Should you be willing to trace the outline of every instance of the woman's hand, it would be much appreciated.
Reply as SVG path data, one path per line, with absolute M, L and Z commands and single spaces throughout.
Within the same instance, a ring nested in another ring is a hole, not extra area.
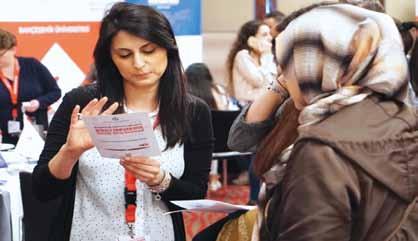
M 277 81 L 276 79 L 278 86 L 280 86 L 281 89 L 282 87 L 282 91 L 287 92 L 287 96 L 289 95 L 288 92 L 288 88 L 286 80 L 283 74 L 279 76 L 278 75 Z M 286 96 L 285 98 L 287 98 Z
M 40 105 L 39 101 L 35 99 L 32 100 L 28 102 L 23 102 L 22 104 L 24 108 L 24 109 L 26 112 L 30 112 L 30 113 L 34 112 L 38 110 Z
M 53 176 L 59 179 L 64 180 L 70 177 L 74 166 L 82 153 L 94 146 L 93 145 L 91 138 L 83 121 L 79 119 L 80 111 L 80 106 L 76 105 L 73 110 L 71 116 L 71 121 L 66 142 L 61 148 L 59 152 L 52 158 L 48 165 L 50 171 Z M 94 99 L 87 104 L 81 112 L 81 115 L 86 116 L 109 115 L 113 113 L 118 108 L 118 103 L 113 103 L 109 108 L 102 112 L 102 109 L 108 99 L 104 97 L 99 100 Z
M 120 160 L 121 165 L 128 171 L 130 171 L 139 181 L 143 182 L 149 186 L 154 186 L 159 185 L 162 181 L 164 177 L 164 171 L 160 167 L 160 161 L 152 159 L 148 157 L 137 157 L 127 156 Z
M 247 41 L 248 46 L 249 46 L 253 49 L 261 54 L 269 53 L 271 52 L 272 44 L 270 40 L 270 42 L 264 39 L 262 39 L 252 36 L 250 36 Z
M 259 39 L 258 42 L 258 51 L 263 54 L 270 53 L 271 53 L 272 49 L 272 42 L 265 39 Z
M 113 103 L 109 108 L 102 112 L 103 107 L 109 98 L 104 97 L 99 100 L 95 99 L 91 100 L 83 109 L 79 114 L 80 109 L 79 105 L 75 106 L 71 115 L 71 122 L 67 138 L 65 145 L 67 149 L 72 151 L 75 155 L 79 156 L 85 151 L 93 147 L 93 143 L 91 138 L 85 125 L 83 120 L 79 118 L 80 113 L 83 117 L 89 116 L 106 115 L 110 115 L 114 113 L 118 107 L 118 103 Z

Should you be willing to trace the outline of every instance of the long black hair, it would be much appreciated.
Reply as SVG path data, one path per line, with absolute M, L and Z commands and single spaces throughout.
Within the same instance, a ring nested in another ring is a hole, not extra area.
M 242 25 L 234 42 L 230 51 L 229 52 L 226 63 L 227 67 L 227 75 L 228 73 L 227 85 L 228 91 L 231 96 L 234 96 L 233 89 L 234 89 L 233 84 L 233 68 L 235 57 L 238 52 L 243 49 L 251 50 L 251 48 L 248 44 L 248 38 L 251 36 L 255 36 L 260 26 L 265 24 L 259 20 L 250 20 Z
M 204 100 L 208 104 L 211 109 L 218 109 L 216 103 L 212 90 L 218 91 L 214 83 L 213 78 L 208 67 L 203 63 L 194 63 L 187 67 L 185 71 L 187 79 L 187 85 L 189 93 L 190 93 Z
M 120 105 L 118 112 L 123 112 L 122 106 L 124 99 L 123 79 L 119 71 L 111 58 L 111 46 L 112 40 L 119 31 L 124 31 L 147 40 L 167 50 L 168 65 L 160 80 L 158 91 L 159 105 L 159 118 L 163 136 L 167 143 L 166 148 L 173 147 L 178 143 L 183 143 L 188 124 L 187 113 L 187 99 L 185 85 L 185 77 L 173 31 L 169 22 L 162 14 L 150 7 L 131 3 L 121 2 L 113 5 L 103 18 L 100 29 L 99 37 L 94 50 L 94 56 L 98 79 L 97 83 L 101 95 L 109 97 L 108 103 L 118 102 Z

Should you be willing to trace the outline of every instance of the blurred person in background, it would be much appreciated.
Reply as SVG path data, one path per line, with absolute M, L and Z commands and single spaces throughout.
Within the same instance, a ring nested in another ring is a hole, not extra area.
M 0 87 L 0 125 L 3 135 L 3 142 L 8 143 L 16 144 L 23 126 L 23 118 L 22 107 L 31 120 L 36 124 L 41 126 L 43 130 L 47 130 L 48 125 L 47 110 L 49 106 L 60 98 L 61 92 L 54 78 L 46 67 L 37 60 L 33 58 L 16 56 L 17 44 L 16 37 L 10 32 L 0 29 L 0 78 L 1 82 Z
M 228 56 L 227 62 L 228 78 L 228 88 L 230 92 L 243 106 L 254 101 L 263 91 L 265 87 L 270 83 L 275 82 L 277 75 L 277 69 L 272 52 L 272 38 L 269 26 L 261 21 L 257 20 L 252 20 L 243 24 L 238 32 L 237 38 L 233 44 Z M 241 172 L 239 176 L 233 180 L 233 184 L 241 185 L 250 183 L 250 204 L 254 204 L 257 199 L 259 187 L 259 180 L 255 177 L 250 179 L 249 173 L 251 172 L 251 160 L 249 164 L 243 163 L 241 168 L 248 166 L 245 170 L 250 170 L 250 172 L 246 171 Z
M 260 92 L 267 83 L 274 81 L 277 76 L 277 71 L 276 66 L 273 60 L 273 56 L 271 51 L 272 41 L 272 37 L 270 33 L 270 27 L 259 20 L 251 20 L 242 25 L 228 55 L 227 62 L 227 70 L 228 76 L 227 87 L 230 94 L 237 99 L 243 105 L 252 102 L 260 93 Z
M 272 43 L 272 52 L 274 56 L 274 61 L 276 61 L 275 52 L 275 39 L 279 33 L 277 30 L 277 26 L 282 20 L 285 16 L 286 15 L 281 12 L 276 10 L 277 11 L 273 11 L 267 14 L 266 15 L 263 21 L 263 22 L 269 26 L 272 37 L 273 38 Z
M 275 10 L 265 15 L 263 22 L 269 26 L 271 33 L 271 35 L 273 39 L 276 38 L 279 33 L 276 28 L 277 26 L 282 20 L 285 16 L 285 14 L 277 10 Z
M 186 68 L 185 72 L 187 79 L 187 84 L 188 92 L 204 100 L 209 106 L 211 110 L 220 111 L 236 111 L 240 109 L 240 107 L 237 100 L 229 96 L 225 88 L 219 84 L 215 84 L 211 73 L 207 65 L 203 63 L 194 63 Z M 218 160 L 214 159 L 212 162 L 210 174 L 209 179 L 209 190 L 214 191 L 218 190 L 221 186 L 221 182 L 219 181 L 218 164 Z M 241 165 L 241 161 L 240 161 L 238 165 L 239 167 Z M 213 114 L 211 118 L 214 118 Z
M 225 88 L 220 85 L 215 83 L 209 69 L 206 64 L 202 63 L 194 63 L 186 68 L 185 73 L 187 77 L 188 92 L 204 100 L 209 106 L 213 110 L 238 110 L 239 108 L 237 101 L 229 96 Z

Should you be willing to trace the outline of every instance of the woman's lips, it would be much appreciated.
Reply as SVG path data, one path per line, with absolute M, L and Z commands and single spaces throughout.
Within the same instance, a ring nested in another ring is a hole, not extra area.
M 137 74 L 133 75 L 137 78 L 144 78 L 148 77 L 151 73 L 150 71 L 149 73 L 145 73 Z

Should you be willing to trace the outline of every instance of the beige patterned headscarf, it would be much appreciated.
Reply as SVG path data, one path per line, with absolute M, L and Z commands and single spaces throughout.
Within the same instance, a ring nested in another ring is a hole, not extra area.
M 294 19 L 276 39 L 276 49 L 277 59 L 289 86 L 291 81 L 296 84 L 300 97 L 296 104 L 303 106 L 299 118 L 300 125 L 308 125 L 319 121 L 336 112 L 344 107 L 361 101 L 374 92 L 402 102 L 407 103 L 407 87 L 408 77 L 407 64 L 400 35 L 392 19 L 388 15 L 345 4 L 334 4 L 315 8 Z

